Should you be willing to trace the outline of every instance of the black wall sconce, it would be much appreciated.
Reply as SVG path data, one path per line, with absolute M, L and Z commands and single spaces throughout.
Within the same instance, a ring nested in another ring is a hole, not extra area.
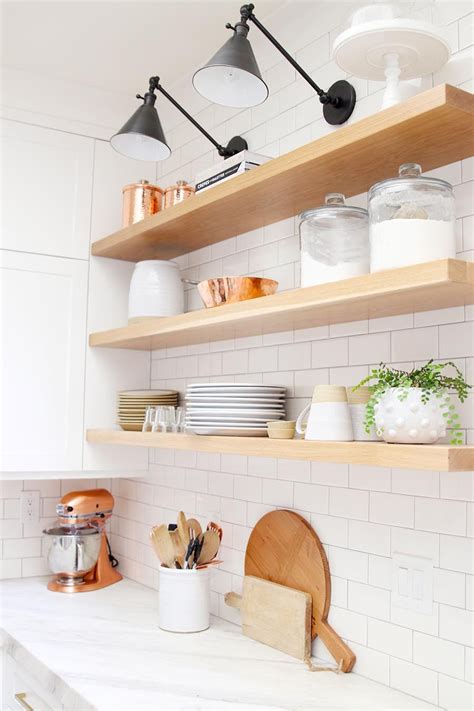
M 233 30 L 233 35 L 209 61 L 208 63 L 194 74 L 193 83 L 197 91 L 206 98 L 214 103 L 240 108 L 254 106 L 265 101 L 269 93 L 268 88 L 261 75 L 251 45 L 247 38 L 250 20 L 259 29 L 317 93 L 320 101 L 324 106 L 323 111 L 324 117 L 329 124 L 336 125 L 346 122 L 352 113 L 356 102 L 356 93 L 354 87 L 345 80 L 336 81 L 327 91 L 322 90 L 257 18 L 253 12 L 254 4 L 247 4 L 240 8 L 241 20 L 233 27 L 229 22 L 226 27 Z
M 150 77 L 148 90 L 143 97 L 137 93 L 136 98 L 144 100 L 142 104 L 124 125 L 110 140 L 112 147 L 120 153 L 130 158 L 149 161 L 156 161 L 168 158 L 171 154 L 171 150 L 167 143 L 157 111 L 155 107 L 156 96 L 155 91 L 161 92 L 216 148 L 220 156 L 226 158 L 248 148 L 247 142 L 239 136 L 233 137 L 226 146 L 222 146 L 161 86 L 159 77 Z

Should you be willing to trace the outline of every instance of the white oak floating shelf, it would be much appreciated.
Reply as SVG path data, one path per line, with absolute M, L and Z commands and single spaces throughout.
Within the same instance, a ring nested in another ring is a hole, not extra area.
M 404 102 L 336 130 L 325 136 L 166 210 L 93 243 L 92 255 L 134 261 L 149 259 L 168 259 L 295 215 L 302 211 L 324 203 L 324 195 L 329 192 L 343 192 L 347 197 L 364 192 L 375 182 L 397 175 L 400 163 L 417 161 L 425 171 L 473 156 L 474 138 L 473 125 L 474 95 L 449 85 L 439 85 Z
M 279 440 L 257 437 L 236 437 L 202 436 L 189 434 L 151 433 L 132 432 L 110 429 L 95 429 L 87 431 L 87 442 L 97 444 L 112 444 L 219 453 L 231 453 L 252 456 L 299 460 L 306 460 L 400 468 L 433 470 L 449 472 L 474 470 L 474 446 L 427 445 L 399 445 L 380 442 L 327 442 L 296 440 Z
M 327 284 L 288 291 L 247 301 L 194 311 L 170 317 L 152 319 L 124 327 L 90 334 L 90 346 L 96 346 L 147 350 L 217 340 L 304 328 L 450 307 L 474 303 L 474 263 L 457 260 L 439 260 L 433 262 L 365 275 Z

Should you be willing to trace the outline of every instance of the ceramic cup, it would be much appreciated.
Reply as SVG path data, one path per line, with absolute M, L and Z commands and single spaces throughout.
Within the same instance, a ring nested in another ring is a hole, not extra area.
M 352 423 L 354 439 L 356 441 L 375 441 L 379 440 L 374 427 L 372 427 L 370 433 L 366 432 L 364 423 L 366 410 L 366 406 L 370 398 L 370 388 L 367 386 L 363 386 L 354 391 L 352 386 L 346 388 Z
M 210 599 L 209 568 L 183 570 L 160 567 L 159 590 L 159 627 L 164 630 L 174 632 L 186 633 L 203 631 L 209 627 L 210 621 Z
M 146 260 L 136 264 L 130 284 L 129 298 L 128 317 L 131 322 L 146 318 L 169 316 L 184 313 L 184 292 L 178 265 L 174 261 L 162 260 Z
M 296 424 L 296 431 L 300 434 L 304 434 L 305 440 L 340 441 L 354 441 L 351 417 L 345 387 L 332 385 L 317 385 L 314 390 L 312 401 L 299 415 Z M 306 428 L 304 430 L 304 419 L 309 411 Z

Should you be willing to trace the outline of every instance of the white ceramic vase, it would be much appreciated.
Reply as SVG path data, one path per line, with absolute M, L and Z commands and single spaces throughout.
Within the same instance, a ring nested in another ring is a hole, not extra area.
M 178 265 L 174 261 L 162 260 L 146 260 L 136 264 L 130 284 L 128 316 L 129 320 L 151 317 L 159 317 L 176 315 L 184 312 L 184 292 Z
M 377 433 L 387 443 L 432 444 L 446 435 L 446 420 L 443 416 L 443 411 L 441 407 L 443 400 L 432 395 L 426 403 L 422 403 L 422 390 L 418 388 L 391 388 L 381 398 L 375 407 L 375 421 Z M 400 396 L 408 390 L 406 398 L 400 400 Z

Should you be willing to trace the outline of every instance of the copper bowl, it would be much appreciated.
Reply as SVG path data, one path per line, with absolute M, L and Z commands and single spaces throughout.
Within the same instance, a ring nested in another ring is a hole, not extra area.
M 199 283 L 197 287 L 200 295 L 207 309 L 227 303 L 235 303 L 241 301 L 267 296 L 275 293 L 278 286 L 278 282 L 271 279 L 256 277 L 247 276 L 243 277 L 223 277 L 205 280 Z

